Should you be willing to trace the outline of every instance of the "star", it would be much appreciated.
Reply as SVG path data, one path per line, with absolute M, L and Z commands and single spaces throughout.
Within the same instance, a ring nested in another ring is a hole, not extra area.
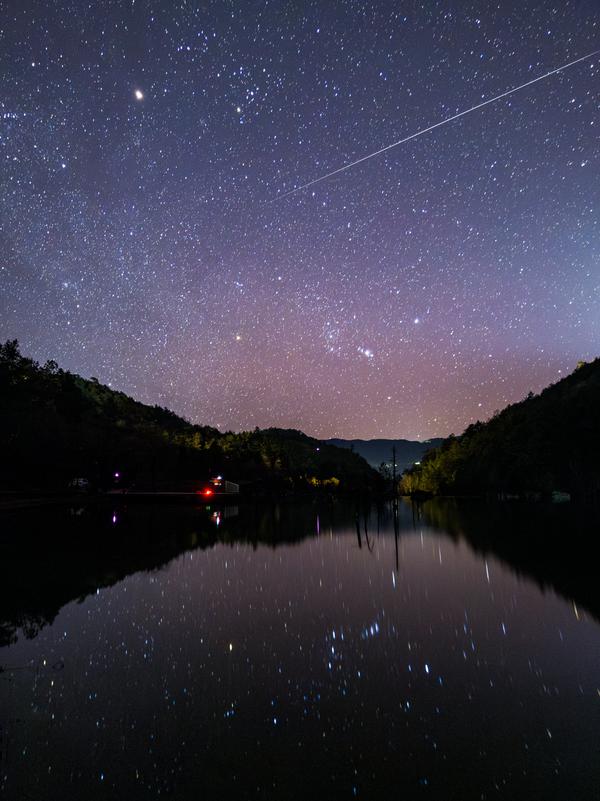
M 511 0 L 486 15 L 435 13 L 423 2 L 407 17 L 392 0 L 367 5 L 347 0 L 335 4 L 299 3 L 307 12 L 250 13 L 243 2 L 199 4 L 206 12 L 159 0 L 146 15 L 121 4 L 92 4 L 84 24 L 90 55 L 80 66 L 79 23 L 66 0 L 56 0 L 56 15 L 13 14 L 2 30 L 8 81 L 1 111 L 0 213 L 3 217 L 0 312 L 4 337 L 19 337 L 24 352 L 44 363 L 47 359 L 203 424 L 238 430 L 284 423 L 319 437 L 420 439 L 459 433 L 474 420 L 540 389 L 597 354 L 600 295 L 598 288 L 597 94 L 600 58 L 574 61 L 598 48 L 596 2 L 549 4 Z M 433 125 L 438 127 L 274 203 L 274 197 Z M 442 125 L 437 123 L 525 84 L 522 89 Z M 524 8 L 535 9 L 529 26 L 514 26 Z M 572 61 L 559 77 L 548 71 Z

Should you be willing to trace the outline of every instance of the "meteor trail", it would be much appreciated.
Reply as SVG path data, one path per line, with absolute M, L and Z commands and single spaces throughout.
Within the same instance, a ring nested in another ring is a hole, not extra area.
M 300 186 L 294 188 L 280 195 L 272 200 L 280 200 L 327 179 L 348 169 L 418 137 L 474 111 L 508 96 L 577 64 L 600 54 L 600 50 L 596 50 L 550 71 L 540 76 L 482 102 L 401 139 L 380 149 L 362 157 Z

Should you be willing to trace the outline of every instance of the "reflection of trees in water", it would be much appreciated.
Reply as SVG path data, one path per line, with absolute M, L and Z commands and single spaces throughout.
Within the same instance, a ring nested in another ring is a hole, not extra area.
M 54 619 L 64 604 L 82 599 L 139 571 L 155 572 L 185 551 L 213 547 L 216 543 L 276 546 L 296 543 L 324 532 L 355 532 L 359 548 L 373 554 L 382 531 L 395 538 L 395 569 L 399 567 L 399 539 L 423 525 L 452 538 L 466 540 L 477 553 L 496 555 L 518 572 L 536 580 L 542 588 L 550 586 L 600 618 L 600 595 L 592 568 L 593 516 L 585 510 L 563 506 L 508 504 L 491 505 L 475 501 L 435 499 L 417 505 L 401 501 L 377 506 L 308 503 L 247 505 L 239 508 L 135 506 L 115 510 L 102 506 L 22 512 L 4 520 L 5 535 L 0 546 L 0 646 L 15 642 L 19 634 L 30 639 Z
M 43 627 L 53 622 L 61 607 L 74 600 L 81 601 L 100 588 L 111 586 L 131 574 L 142 571 L 151 572 L 159 570 L 185 551 L 210 548 L 219 543 L 233 545 L 241 543 L 272 546 L 295 543 L 315 534 L 316 503 L 301 504 L 266 504 L 231 507 L 150 506 L 134 505 L 117 509 L 102 505 L 76 508 L 32 510 L 4 517 L 5 536 L 0 544 L 0 647 L 15 642 L 19 634 L 27 638 L 34 638 Z M 330 529 L 348 521 L 351 511 L 327 505 L 320 508 L 320 517 Z
M 492 555 L 500 559 L 518 574 L 533 580 L 544 590 L 551 588 L 564 597 L 587 609 L 595 617 L 600 619 L 600 588 L 593 568 L 597 530 L 594 507 L 535 503 L 491 503 L 474 499 L 435 498 L 417 503 L 404 498 L 369 510 L 356 511 L 354 523 L 359 550 L 366 545 L 369 552 L 373 552 L 375 542 L 369 534 L 376 513 L 377 535 L 381 527 L 393 531 L 395 542 L 395 571 L 399 570 L 399 540 L 419 527 L 427 527 L 456 541 L 465 540 L 475 552 L 483 556 Z
M 29 614 L 25 612 L 13 619 L 9 621 L 0 621 L 0 646 L 8 645 L 17 641 L 17 635 L 20 630 L 26 639 L 33 639 L 51 619 L 40 613 L 36 614 Z
M 583 505 L 509 502 L 492 504 L 472 499 L 448 499 L 439 498 L 429 500 L 420 505 L 418 513 L 427 525 L 454 538 L 466 540 L 474 551 L 483 555 L 491 554 L 501 559 L 519 574 L 535 580 L 542 589 L 550 588 L 587 609 L 600 620 L 600 589 L 593 566 L 597 534 L 596 514 L 595 507 Z

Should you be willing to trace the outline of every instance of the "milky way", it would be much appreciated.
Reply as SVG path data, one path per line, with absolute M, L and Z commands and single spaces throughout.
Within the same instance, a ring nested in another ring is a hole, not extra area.
M 0 337 L 19 338 L 23 352 L 110 384 L 146 402 L 169 406 L 194 421 L 235 429 L 272 425 L 296 427 L 318 436 L 392 436 L 418 438 L 448 434 L 557 379 L 600 351 L 600 180 L 600 56 L 391 151 L 275 204 L 273 197 L 462 110 L 600 47 L 600 10 L 595 0 L 570 3 L 496 2 L 492 3 L 290 2 L 123 3 L 11 3 L 2 19 L 0 117 Z

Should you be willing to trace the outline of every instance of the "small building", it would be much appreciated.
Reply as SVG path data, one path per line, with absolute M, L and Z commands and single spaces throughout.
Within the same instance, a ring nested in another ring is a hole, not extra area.
M 232 495 L 239 494 L 240 490 L 239 484 L 234 482 L 228 481 L 219 475 L 210 479 L 206 486 L 198 493 L 205 496 L 218 495 Z

